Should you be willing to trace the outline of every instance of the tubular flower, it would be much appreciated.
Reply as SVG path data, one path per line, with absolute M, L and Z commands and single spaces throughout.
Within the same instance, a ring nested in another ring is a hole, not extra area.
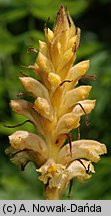
M 76 52 L 79 45 L 80 37 L 80 29 L 75 27 L 71 17 L 68 12 L 66 13 L 63 6 L 61 6 L 57 15 L 53 31 L 46 27 L 45 28 L 45 42 L 39 40 L 39 50 L 35 64 L 28 67 L 33 69 L 38 78 L 36 79 L 25 76 L 19 78 L 25 90 L 33 96 L 35 102 L 32 103 L 22 99 L 18 100 L 12 100 L 10 103 L 11 108 L 18 114 L 26 116 L 30 122 L 34 125 L 38 132 L 38 135 L 27 131 L 18 131 L 9 136 L 10 146 L 6 151 L 6 153 L 12 155 L 12 161 L 18 165 L 20 165 L 23 171 L 28 162 L 32 162 L 34 163 L 39 174 L 39 179 L 45 184 L 45 195 L 46 199 L 58 199 L 72 179 L 77 178 L 80 182 L 91 177 L 91 173 L 94 173 L 94 167 L 92 163 L 98 161 L 101 155 L 106 153 L 106 149 L 105 145 L 93 140 L 79 140 L 71 142 L 69 132 L 73 129 L 77 129 L 80 125 L 80 119 L 82 115 L 87 115 L 91 112 L 95 105 L 95 100 L 91 100 L 87 99 L 91 89 L 91 86 L 87 85 L 77 86 L 78 82 L 85 74 L 89 67 L 89 61 L 83 61 L 75 65 L 74 64 L 76 57 Z M 70 143 L 64 144 L 67 138 Z

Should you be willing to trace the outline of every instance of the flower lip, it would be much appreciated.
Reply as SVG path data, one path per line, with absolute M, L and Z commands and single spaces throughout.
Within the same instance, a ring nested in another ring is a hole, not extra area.
M 72 161 L 78 159 L 84 158 L 85 159 L 93 162 L 97 162 L 100 158 L 100 155 L 105 154 L 106 154 L 107 150 L 105 145 L 100 143 L 100 142 L 92 140 L 79 140 L 77 141 L 73 141 L 72 144 L 72 156 L 71 158 L 70 153 L 69 144 L 67 144 L 61 148 L 61 151 L 60 149 L 59 154 L 57 158 L 57 162 L 60 163 L 60 161 L 63 165 L 67 165 Z M 64 160 L 61 159 L 64 158 Z
M 14 147 L 16 149 L 21 150 L 28 149 L 33 151 L 38 152 L 42 154 L 46 154 L 47 156 L 47 146 L 44 140 L 39 136 L 30 132 L 26 131 L 20 131 L 22 130 L 18 131 L 17 131 L 11 135 L 9 137 L 10 142 L 12 147 Z

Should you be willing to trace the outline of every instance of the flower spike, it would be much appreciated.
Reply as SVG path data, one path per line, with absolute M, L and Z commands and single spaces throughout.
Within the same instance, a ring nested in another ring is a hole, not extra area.
M 33 97 L 33 102 L 30 102 L 23 99 L 15 100 L 11 100 L 10 105 L 13 111 L 28 118 L 24 123 L 31 122 L 35 127 L 37 131 L 37 134 L 20 130 L 9 136 L 10 146 L 6 151 L 7 154 L 12 155 L 11 161 L 20 166 L 21 170 L 24 170 L 26 165 L 30 162 L 33 162 L 36 167 L 36 170 L 39 174 L 39 180 L 42 181 L 45 186 L 45 199 L 60 199 L 61 195 L 70 183 L 69 195 L 70 194 L 72 181 L 76 178 L 79 182 L 91 178 L 91 173 L 95 173 L 93 163 L 99 161 L 101 155 L 107 152 L 106 146 L 97 141 L 85 139 L 81 140 L 80 137 L 80 130 L 81 116 L 86 115 L 86 124 L 88 124 L 88 114 L 93 110 L 96 100 L 89 100 L 88 98 L 92 87 L 89 85 L 76 86 L 81 78 L 90 78 L 86 73 L 90 64 L 89 60 L 82 61 L 76 64 L 75 65 L 76 54 L 80 41 L 80 29 L 76 28 L 68 11 L 65 11 L 63 4 L 60 8 L 56 18 L 53 30 L 48 28 L 48 20 L 46 23 L 44 31 L 45 35 L 45 41 L 39 41 L 39 47 L 38 51 L 34 48 L 29 48 L 27 52 L 33 52 L 37 53 L 36 63 L 33 65 L 26 66 L 26 68 L 31 68 L 36 74 L 38 79 L 30 77 L 21 72 L 22 77 L 19 77 L 25 91 Z M 70 131 L 78 128 L 78 140 L 72 141 L 69 135 Z M 90 77 L 91 78 L 95 79 L 95 77 L 91 76 Z

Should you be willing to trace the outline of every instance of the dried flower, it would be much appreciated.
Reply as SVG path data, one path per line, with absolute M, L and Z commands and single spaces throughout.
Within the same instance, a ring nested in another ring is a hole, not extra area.
M 80 29 L 76 28 L 68 12 L 66 13 L 63 6 L 61 6 L 57 15 L 53 31 L 46 27 L 45 28 L 45 42 L 39 40 L 39 50 L 35 65 L 28 67 L 32 68 L 39 78 L 38 80 L 27 76 L 19 78 L 26 91 L 31 93 L 34 98 L 34 104 L 25 100 L 11 100 L 10 105 L 16 113 L 26 116 L 35 127 L 39 133 L 39 136 L 30 132 L 20 130 L 8 137 L 11 145 L 6 151 L 7 154 L 11 154 L 13 162 L 21 166 L 23 171 L 28 162 L 32 161 L 40 174 L 39 179 L 44 183 L 45 187 L 46 199 L 58 199 L 72 179 L 76 178 L 81 181 L 82 181 L 91 177 L 91 173 L 94 173 L 94 168 L 91 162 L 96 162 L 100 159 L 100 155 L 107 153 L 105 145 L 93 140 L 79 140 L 71 142 L 69 132 L 73 129 L 80 127 L 80 116 L 89 114 L 95 106 L 95 100 L 91 100 L 87 99 L 91 89 L 91 86 L 87 85 L 77 86 L 79 79 L 84 76 L 89 67 L 89 61 L 83 61 L 75 65 L 73 65 L 76 58 L 76 51 L 79 45 L 80 37 Z M 70 142 L 64 145 L 64 143 L 67 138 Z

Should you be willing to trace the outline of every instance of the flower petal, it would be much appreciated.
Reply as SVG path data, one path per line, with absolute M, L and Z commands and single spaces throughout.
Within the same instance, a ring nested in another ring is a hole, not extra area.
M 84 61 L 82 61 L 72 67 L 69 71 L 66 79 L 68 80 L 72 80 L 73 81 L 69 84 L 71 85 L 68 85 L 67 82 L 65 86 L 67 90 L 70 89 L 77 84 L 78 81 L 86 72 L 88 70 L 90 61 L 88 60 Z
M 34 124 L 38 130 L 42 135 L 44 135 L 44 131 L 40 120 L 40 116 L 38 114 L 33 108 L 33 104 L 25 100 L 21 99 L 22 100 L 11 100 L 10 105 L 14 112 L 16 112 L 18 114 L 23 115 L 29 118 Z
M 54 36 L 54 35 L 53 31 L 48 28 L 45 28 L 45 35 L 48 46 L 49 45 L 52 43 Z
M 27 77 L 21 77 L 20 80 L 22 84 L 26 91 L 30 92 L 32 93 L 34 97 L 41 97 L 47 99 L 49 101 L 50 101 L 49 97 L 49 93 L 46 87 L 41 83 L 37 80 L 33 79 L 35 78 Z
M 67 111 L 69 109 L 75 105 L 76 105 L 76 103 L 82 100 L 83 100 L 88 97 L 90 91 L 92 87 L 90 86 L 82 86 L 78 87 L 72 90 L 68 91 L 67 91 L 65 95 L 63 95 L 61 106 L 59 111 L 59 115 L 61 115 Z
M 51 49 L 51 56 L 52 62 L 54 66 L 55 70 L 56 71 L 62 57 L 62 49 L 60 41 L 60 39 L 62 32 L 60 33 L 55 37 L 54 38 L 53 42 L 52 40 Z
M 54 73 L 49 73 L 47 79 L 48 77 L 48 81 L 49 81 L 52 94 L 55 92 L 56 88 L 60 85 L 61 81 L 61 80 L 60 76 Z
M 71 47 L 69 50 L 68 50 L 63 54 L 61 63 L 58 65 L 57 72 L 58 74 L 61 70 L 62 72 L 63 67 L 68 63 L 73 56 L 74 55 Z M 60 74 L 59 73 L 59 75 L 60 75 Z
M 28 149 L 23 150 L 19 150 L 15 149 L 11 146 L 7 148 L 5 152 L 5 153 L 10 155 L 11 159 L 12 162 L 17 165 L 20 166 L 20 167 L 22 171 L 24 170 L 26 165 L 30 162 L 33 162 L 37 168 L 38 168 L 43 165 L 43 162 L 44 164 L 46 160 L 45 156 L 44 158 L 37 152 L 26 150 Z
M 55 71 L 52 63 L 47 57 L 40 52 L 39 52 L 36 63 L 37 63 L 38 66 L 44 71 L 48 73 L 53 72 Z
M 70 162 L 74 160 L 83 158 L 89 160 L 93 162 L 97 162 L 100 158 L 99 154 L 100 155 L 107 153 L 107 150 L 105 145 L 100 143 L 100 142 L 92 140 L 80 140 L 72 142 L 72 156 L 71 158 L 69 144 L 65 145 L 60 151 L 58 157 L 58 163 L 62 162 L 63 166 L 65 164 L 69 164 Z
M 69 133 L 69 131 L 73 129 L 78 127 L 79 126 L 79 122 L 80 118 L 79 116 L 74 114 L 75 113 L 70 113 L 63 115 L 59 120 L 56 127 L 54 131 L 54 137 L 56 137 L 56 138 L 61 134 L 65 134 Z
M 47 43 L 40 40 L 39 41 L 39 51 L 44 55 L 47 57 L 48 57 L 48 48 Z
M 66 31 L 66 29 L 69 29 L 69 25 L 68 20 L 66 16 L 66 14 L 63 6 L 61 6 L 57 15 L 54 28 L 54 34 L 55 36 L 59 33 L 63 31 Z
M 51 122 L 53 119 L 53 111 L 50 105 L 46 99 L 39 97 L 35 100 L 34 105 L 34 109 L 41 115 L 45 118 L 49 119 Z
M 74 161 L 68 166 L 67 171 L 69 172 L 68 179 L 69 181 L 74 178 L 77 177 L 79 181 L 80 179 L 81 181 L 87 179 L 91 177 L 91 175 L 87 174 L 88 166 L 90 170 L 88 171 L 94 173 L 94 171 L 95 173 L 94 168 L 90 161 L 85 161 L 87 160 L 82 159 L 81 162 L 77 160 Z
M 74 107 L 73 112 L 78 115 L 81 115 L 79 116 L 86 114 L 84 113 L 89 114 L 95 106 L 96 100 L 82 100 L 84 101 L 79 101 L 79 103 Z M 82 110 L 81 106 L 80 105 L 78 105 L 81 104 L 83 108 Z M 83 110 L 84 108 L 84 112 Z
M 12 147 L 19 150 L 23 150 L 26 149 L 34 151 L 44 155 L 47 157 L 46 154 L 47 156 L 47 146 L 44 140 L 39 136 L 33 133 L 26 131 L 18 130 L 20 131 L 17 131 L 11 135 L 9 136 L 9 140 Z
M 44 184 L 49 184 L 47 185 L 51 188 L 57 188 L 61 190 L 65 180 L 66 180 L 67 176 L 67 172 L 68 173 L 66 169 L 65 171 L 65 166 L 63 166 L 60 164 L 56 164 L 53 159 L 52 160 L 51 158 L 47 160 L 45 164 L 38 169 L 37 168 L 37 172 L 38 172 L 42 175 L 38 177 L 40 178 L 39 179 L 42 181 L 43 181 Z
M 28 163 L 26 162 L 33 161 L 37 167 L 42 165 L 47 159 L 48 155 L 47 146 L 44 140 L 40 137 L 39 136 L 27 131 L 18 131 L 9 136 L 9 140 L 11 145 L 6 151 L 7 154 L 11 154 L 12 155 L 12 159 L 11 160 L 16 164 L 21 165 L 25 166 L 24 165 Z
M 73 20 L 68 11 L 67 14 L 70 25 L 69 26 L 69 38 L 72 38 L 75 34 L 76 36 L 76 28 L 74 24 Z

